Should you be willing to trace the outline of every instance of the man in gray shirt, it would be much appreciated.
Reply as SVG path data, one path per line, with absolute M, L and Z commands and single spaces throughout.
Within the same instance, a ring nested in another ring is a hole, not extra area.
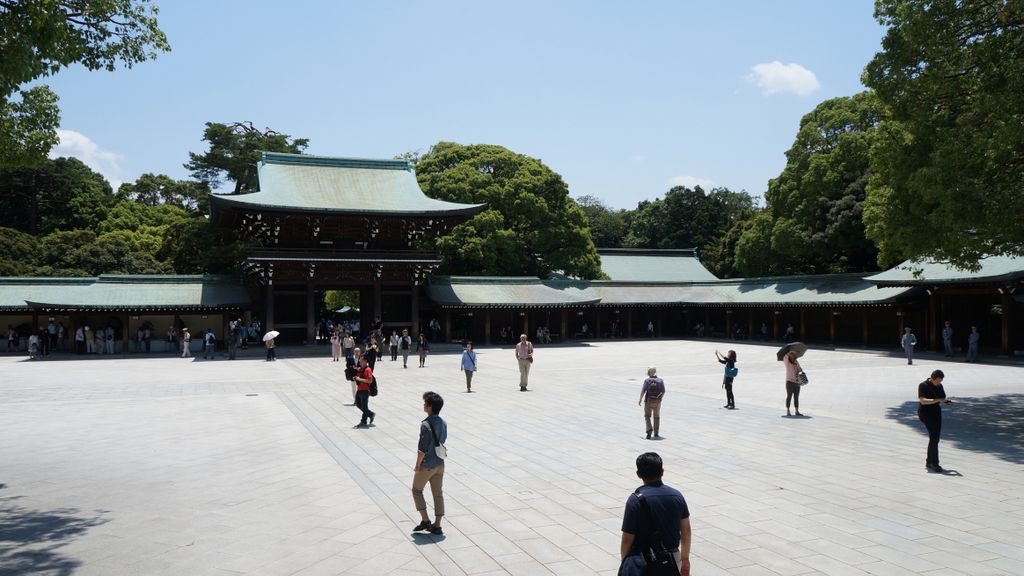
M 441 520 L 444 514 L 443 482 L 446 452 L 444 445 L 447 435 L 446 422 L 438 416 L 444 404 L 443 398 L 435 392 L 429 391 L 423 394 L 424 412 L 428 415 L 421 423 L 416 461 L 414 467 L 414 474 L 412 492 L 415 505 L 421 516 L 421 523 L 415 527 L 413 531 L 426 531 L 436 535 L 442 535 Z M 426 509 L 426 504 L 423 494 L 423 490 L 428 481 L 431 487 L 434 509 L 434 523 L 430 521 Z

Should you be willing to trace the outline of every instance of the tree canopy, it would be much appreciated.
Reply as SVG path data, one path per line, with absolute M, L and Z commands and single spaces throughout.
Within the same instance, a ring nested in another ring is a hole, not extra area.
M 601 277 L 600 260 L 588 231 L 586 216 L 569 195 L 567 186 L 560 176 L 538 160 L 495 145 L 462 145 L 450 142 L 439 142 L 416 165 L 417 178 L 424 192 L 430 197 L 461 203 L 487 203 L 488 209 L 467 222 L 455 227 L 449 235 L 438 240 L 437 247 L 444 260 L 444 271 L 453 274 L 489 275 L 530 275 L 543 276 L 554 270 L 587 279 Z
M 121 185 L 117 193 L 118 198 L 128 199 L 138 203 L 150 206 L 166 205 L 179 207 L 186 210 L 194 210 L 204 213 L 208 212 L 208 201 L 209 189 L 204 183 L 186 180 L 175 180 L 163 174 L 157 175 L 146 173 L 141 176 L 133 183 L 125 183 Z
M 630 225 L 632 213 L 623 209 L 615 210 L 608 207 L 597 197 L 590 195 L 586 195 L 576 198 L 576 202 L 586 215 L 592 240 L 598 248 L 616 248 L 621 247 Z
M 204 154 L 189 153 L 190 160 L 184 165 L 195 179 L 204 184 L 210 189 L 218 189 L 226 180 L 231 182 L 233 194 L 255 192 L 258 188 L 258 178 L 257 165 L 261 158 L 261 151 L 301 154 L 309 144 L 308 139 L 291 137 L 268 128 L 261 131 L 250 122 L 237 122 L 229 124 L 207 122 L 203 137 L 210 147 Z
M 955 0 L 876 0 L 875 17 L 888 28 L 881 50 L 866 67 L 862 80 L 889 110 L 889 117 L 880 124 L 871 152 L 872 175 L 869 182 L 864 217 L 868 235 L 878 243 L 881 263 L 888 264 L 907 258 L 928 257 L 968 268 L 976 268 L 978 259 L 990 254 L 1024 254 L 1024 101 L 1024 2 L 1013 0 L 966 2 Z
M 862 218 L 865 190 L 870 172 L 870 150 L 883 110 L 873 93 L 865 92 L 853 96 L 826 100 L 802 118 L 795 142 L 786 153 L 787 163 L 781 174 L 770 181 L 765 196 L 769 210 L 761 214 L 756 222 L 747 225 L 742 238 L 737 240 L 735 261 L 738 271 L 745 275 L 831 273 L 877 269 L 877 251 L 873 243 L 866 238 Z
M 158 9 L 146 0 L 0 0 L 0 92 L 0 168 L 29 167 L 43 160 L 57 141 L 56 130 L 60 121 L 56 95 L 45 86 L 37 86 L 27 90 L 20 89 L 24 84 L 55 73 L 76 62 L 91 70 L 114 70 L 119 63 L 127 67 L 155 57 L 158 52 L 170 50 L 165 34 L 158 28 L 156 17 Z
M 69 230 L 77 228 L 93 228 L 106 218 L 108 212 L 116 200 L 107 181 L 76 158 L 59 158 L 44 161 L 36 167 L 0 171 L 0 225 L 18 229 L 34 235 L 44 235 L 59 230 Z
M 627 234 L 623 241 L 625 247 L 669 249 L 674 248 L 697 248 L 701 251 L 715 242 L 737 222 L 750 217 L 754 211 L 754 200 L 746 191 L 735 192 L 725 188 L 715 188 L 709 194 L 699 186 L 692 188 L 677 186 L 670 189 L 663 198 L 640 202 L 632 215 Z

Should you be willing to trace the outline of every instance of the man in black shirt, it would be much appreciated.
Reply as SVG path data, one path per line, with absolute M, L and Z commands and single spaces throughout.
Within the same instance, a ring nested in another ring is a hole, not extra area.
M 662 546 L 672 555 L 676 568 L 682 576 L 690 576 L 689 556 L 691 543 L 690 515 L 683 495 L 677 490 L 662 483 L 663 463 L 658 453 L 648 452 L 637 457 L 637 475 L 645 482 L 627 499 L 622 525 L 622 534 L 620 546 L 620 554 L 624 564 L 623 571 L 628 572 L 627 565 L 636 557 L 641 556 L 645 550 Z M 643 505 L 638 495 L 642 495 L 648 506 Z
M 947 398 L 942 383 L 945 374 L 940 370 L 936 370 L 931 373 L 930 378 L 919 385 L 918 393 L 920 405 L 918 411 L 919 419 L 923 422 L 927 429 L 929 437 L 926 460 L 926 469 L 936 472 L 943 472 L 943 468 L 939 465 L 938 444 L 940 438 L 942 419 L 941 403 L 953 404 L 953 399 Z

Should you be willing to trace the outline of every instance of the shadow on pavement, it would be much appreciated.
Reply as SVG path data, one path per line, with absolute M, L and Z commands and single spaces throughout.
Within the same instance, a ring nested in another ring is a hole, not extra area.
M 1016 463 L 1024 463 L 1024 394 L 1003 394 L 983 398 L 955 397 L 956 405 L 943 407 L 943 416 L 941 441 L 953 443 L 957 448 L 978 452 L 993 454 L 1005 460 Z M 927 435 L 924 425 L 919 421 L 916 412 L 920 402 L 910 401 L 888 408 L 886 417 L 911 427 L 923 436 Z
M 57 509 L 50 511 L 31 510 L 17 504 L 18 497 L 0 498 L 0 574 L 49 574 L 61 576 L 70 575 L 80 566 L 81 562 L 60 554 L 58 550 L 70 540 L 91 528 L 108 522 L 100 517 L 83 517 L 77 509 Z

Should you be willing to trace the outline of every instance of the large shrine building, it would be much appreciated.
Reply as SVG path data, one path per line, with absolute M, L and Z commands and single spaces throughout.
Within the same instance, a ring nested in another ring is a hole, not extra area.
M 57 321 L 73 333 L 77 325 L 118 326 L 117 339 L 128 342 L 139 326 L 154 326 L 158 338 L 168 326 L 188 326 L 194 335 L 209 328 L 223 338 L 228 317 L 260 318 L 263 328 L 281 331 L 281 344 L 312 343 L 322 311 L 322 292 L 337 289 L 360 292 L 359 318 L 365 327 L 379 318 L 386 330 L 408 328 L 415 335 L 434 317 L 442 324 L 441 339 L 492 344 L 545 326 L 556 340 L 649 337 L 670 338 L 702 337 L 779 340 L 791 326 L 797 338 L 811 343 L 895 349 L 905 326 L 914 329 L 921 349 L 942 350 L 941 329 L 947 319 L 955 326 L 955 347 L 964 349 L 971 325 L 979 327 L 982 353 L 1012 356 L 1024 346 L 1024 258 L 994 257 L 983 259 L 977 272 L 960 271 L 941 264 L 908 262 L 881 273 L 718 279 L 701 264 L 695 250 L 599 249 L 605 280 L 581 280 L 556 274 L 548 278 L 439 276 L 434 273 L 441 263 L 430 242 L 485 209 L 486 205 L 454 203 L 431 199 L 422 192 L 409 162 L 264 153 L 258 167 L 259 193 L 211 197 L 211 224 L 236 232 L 249 246 L 238 277 L 204 276 L 105 276 L 81 279 L 0 278 L 0 329 L 12 324 L 25 331 Z

